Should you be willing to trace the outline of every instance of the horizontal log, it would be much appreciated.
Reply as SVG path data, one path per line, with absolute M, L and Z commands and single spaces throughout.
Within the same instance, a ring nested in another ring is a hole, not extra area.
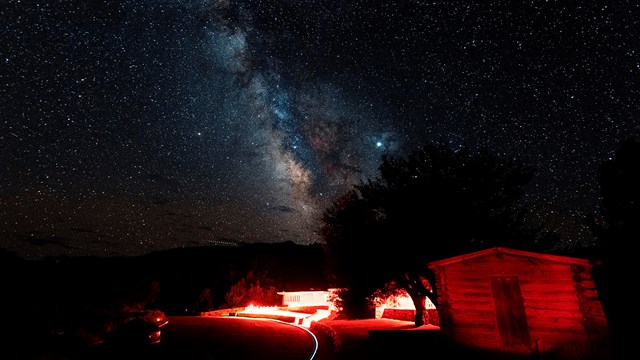
M 530 329 L 541 329 L 549 331 L 555 329 L 558 331 L 565 331 L 584 332 L 585 330 L 584 324 L 582 320 L 562 318 L 550 319 L 539 317 L 537 318 L 528 318 L 527 321 Z
M 543 280 L 539 278 L 533 278 L 529 279 L 525 278 L 519 278 L 519 284 L 521 288 L 538 289 L 544 290 L 545 289 L 551 289 L 559 287 L 575 292 L 575 284 L 569 279 L 551 279 L 553 278 Z M 444 290 L 451 291 L 462 289 L 468 289 L 478 291 L 485 289 L 490 289 L 490 279 L 489 277 L 478 280 L 460 277 L 461 278 L 450 278 Z
M 491 289 L 488 287 L 480 289 L 481 288 L 465 288 L 461 287 L 459 288 L 452 288 L 447 292 L 449 296 L 462 297 L 460 296 L 466 297 L 470 299 L 475 299 L 473 298 L 481 299 L 489 297 L 490 298 L 492 296 Z
M 458 279 L 447 283 L 447 286 L 441 288 L 437 288 L 438 291 L 442 291 L 446 292 L 453 291 L 451 292 L 460 291 L 470 291 L 485 292 L 489 289 L 490 283 L 487 279 L 480 281 L 476 281 L 464 279 Z
M 530 327 L 530 335 L 532 339 L 554 339 L 565 343 L 570 340 L 580 341 L 584 341 L 588 340 L 588 336 L 584 328 L 571 328 L 545 327 L 537 326 L 539 327 Z
M 582 322 L 584 318 L 582 312 L 577 308 L 570 310 L 541 309 L 530 308 L 526 308 L 526 313 L 528 318 L 533 320 L 542 319 L 572 319 L 577 321 Z
M 462 297 L 457 298 L 450 298 L 449 304 L 454 307 L 458 308 L 471 309 L 471 310 L 476 309 L 479 311 L 481 309 L 494 309 L 495 307 L 492 298 L 488 297 L 481 299 L 473 299 Z
M 524 257 L 512 256 L 508 255 L 498 257 L 494 256 L 476 257 L 476 258 L 464 260 L 460 262 L 450 264 L 444 267 L 463 266 L 471 266 L 484 264 L 491 263 L 505 263 L 503 262 L 512 263 L 520 262 L 525 263 L 539 263 L 539 260 L 530 261 L 529 258 Z
M 538 348 L 540 353 L 551 352 L 558 354 L 558 349 L 564 352 L 568 355 L 560 358 L 575 359 L 598 359 L 599 357 L 595 356 L 589 346 L 589 340 L 585 337 L 578 334 L 541 333 L 532 333 L 531 336 L 533 346 Z
M 493 302 L 493 297 L 490 292 L 486 292 L 481 294 L 476 292 L 474 293 L 470 293 L 459 291 L 455 292 L 450 292 L 446 294 L 448 299 L 451 301 L 455 300 L 460 301 L 475 302 L 473 301 L 482 302 Z
M 537 276 L 519 275 L 509 275 L 517 277 L 519 285 L 522 287 L 527 286 L 535 286 L 550 287 L 558 285 L 561 286 L 574 287 L 580 284 L 573 282 L 572 278 L 564 277 L 552 277 L 542 278 Z M 460 277 L 452 277 L 448 279 L 446 288 L 457 287 L 464 285 L 473 286 L 481 288 L 488 286 L 491 282 L 491 277 L 487 276 L 487 277 L 478 278 Z M 581 285 L 586 289 L 592 289 L 587 286 Z
M 486 273 L 490 273 L 506 271 L 529 271 L 533 273 L 537 273 L 541 272 L 545 273 L 564 272 L 572 275 L 576 274 L 571 270 L 570 265 L 553 263 L 532 263 L 528 261 L 514 260 L 510 260 L 508 261 L 503 261 L 477 262 L 465 264 L 461 263 L 454 264 L 444 267 L 444 272 L 448 274 L 455 272 L 476 271 L 481 271 Z
M 539 309 L 580 311 L 580 303 L 575 297 L 567 296 L 554 296 L 556 297 L 538 298 L 535 299 L 527 298 L 524 301 L 526 308 Z
M 578 306 L 582 303 L 574 293 L 567 292 L 563 293 L 556 293 L 542 294 L 533 292 L 535 293 L 527 293 L 521 294 L 525 304 L 535 307 L 554 307 L 554 304 L 548 304 L 551 303 L 556 303 L 559 307 L 574 306 Z M 448 302 L 456 302 L 465 303 L 493 304 L 494 300 L 492 294 L 486 294 L 482 296 L 475 294 L 472 296 L 468 296 L 468 294 L 459 292 L 457 293 L 447 293 L 446 295 L 441 297 Z M 599 304 L 599 301 L 595 300 L 582 301 L 588 303 Z
M 449 308 L 450 312 L 455 315 L 462 314 L 488 314 L 493 316 L 495 313 L 495 307 L 492 306 L 480 307 L 458 306 L 458 304 L 452 304 Z
M 495 313 L 477 313 L 453 312 L 455 324 L 468 324 L 479 327 L 494 326 L 496 320 Z
M 487 314 L 491 316 L 495 316 L 495 307 L 491 306 L 475 307 L 464 306 L 460 306 L 457 304 L 452 304 L 450 307 L 451 312 L 455 315 L 456 314 L 463 314 L 467 313 L 478 314 Z
M 530 306 L 536 308 L 556 308 L 561 309 L 565 308 L 578 307 L 580 302 L 574 293 L 566 292 L 564 293 L 543 294 L 537 293 L 527 294 L 523 294 L 523 299 L 526 306 Z M 468 294 L 460 292 L 451 292 L 442 297 L 450 303 L 457 303 L 466 306 L 481 306 L 485 305 L 493 307 L 494 301 L 493 296 L 488 293 L 481 296 L 477 293 L 472 296 L 468 296 Z M 596 305 L 598 302 L 594 302 Z
M 466 279 L 470 281 L 487 281 L 489 278 L 497 276 L 517 276 L 519 281 L 532 282 L 566 281 L 572 283 L 574 283 L 573 275 L 567 272 L 535 272 L 523 271 L 520 269 L 515 269 L 511 270 L 507 269 L 501 269 L 497 271 L 485 271 L 481 270 L 464 272 L 452 272 L 447 274 L 446 281 L 448 283 L 457 279 Z M 591 280 L 582 280 L 581 282 L 586 283 Z
M 521 289 L 522 294 L 525 299 L 535 300 L 539 299 L 549 301 L 578 301 L 577 294 L 570 288 L 563 288 L 555 287 L 557 288 L 539 289 L 538 290 L 532 289 Z

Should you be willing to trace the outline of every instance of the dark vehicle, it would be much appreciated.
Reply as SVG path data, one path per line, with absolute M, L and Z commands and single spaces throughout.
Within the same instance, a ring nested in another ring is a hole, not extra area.
M 159 310 L 146 310 L 140 317 L 150 322 L 155 322 L 160 328 L 168 323 L 168 318 L 165 314 L 165 313 Z
M 114 346 L 125 346 L 129 347 L 134 346 L 142 346 L 156 344 L 160 342 L 161 338 L 161 331 L 160 327 L 157 323 L 148 321 L 141 318 L 136 318 L 134 319 L 119 325 L 114 329 L 106 334 L 104 338 L 104 344 Z
M 159 310 L 141 310 L 139 311 L 135 311 L 129 312 L 127 316 L 129 320 L 140 318 L 148 322 L 155 323 L 161 327 L 168 323 L 168 318 L 165 313 Z

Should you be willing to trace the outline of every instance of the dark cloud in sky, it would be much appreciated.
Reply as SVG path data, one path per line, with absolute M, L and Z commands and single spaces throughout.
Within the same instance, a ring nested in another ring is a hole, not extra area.
M 529 1 L 512 4 L 498 1 L 457 2 L 387 1 L 66 1 L 57 2 L 9 0 L 0 10 L 0 43 L 4 44 L 0 59 L 0 245 L 25 256 L 60 254 L 136 254 L 172 247 L 214 243 L 218 240 L 316 242 L 319 216 L 333 198 L 360 180 L 375 176 L 381 154 L 402 155 L 428 141 L 444 139 L 457 146 L 465 143 L 534 164 L 539 170 L 526 198 L 539 218 L 569 231 L 564 239 L 579 242 L 587 230 L 579 223 L 598 205 L 597 166 L 614 152 L 620 139 L 640 133 L 638 114 L 640 102 L 639 5 L 632 2 Z

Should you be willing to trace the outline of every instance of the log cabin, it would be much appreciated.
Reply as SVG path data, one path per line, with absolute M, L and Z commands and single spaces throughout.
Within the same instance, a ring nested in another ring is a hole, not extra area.
M 608 323 L 592 276 L 593 263 L 586 259 L 554 255 L 497 247 L 428 263 L 428 267 L 435 271 L 435 290 L 438 296 L 437 308 L 440 321 L 441 332 L 456 343 L 479 349 L 525 355 L 545 354 L 564 351 L 609 353 Z

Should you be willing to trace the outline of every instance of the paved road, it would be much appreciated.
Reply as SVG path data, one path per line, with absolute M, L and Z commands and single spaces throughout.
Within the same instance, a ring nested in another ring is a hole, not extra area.
M 139 360 L 147 359 L 160 360 L 225 360 L 260 359 L 299 360 L 320 359 L 316 356 L 317 348 L 317 339 L 305 329 L 290 324 L 274 321 L 233 317 L 215 317 L 180 316 L 169 318 L 169 323 L 162 328 L 161 343 L 137 349 L 117 350 L 97 347 L 91 355 L 93 359 L 109 360 L 129 358 Z

